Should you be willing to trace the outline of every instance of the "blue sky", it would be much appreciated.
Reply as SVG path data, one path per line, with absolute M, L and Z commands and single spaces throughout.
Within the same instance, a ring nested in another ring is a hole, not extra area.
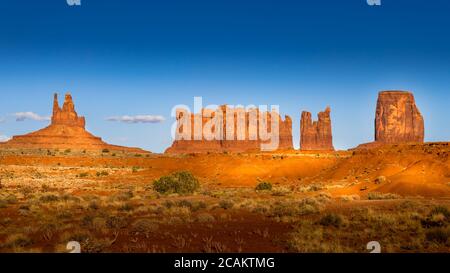
M 193 96 L 202 96 L 205 104 L 278 104 L 282 113 L 293 117 L 294 145 L 299 146 L 299 118 L 302 110 L 309 110 L 315 115 L 329 104 L 332 109 L 334 143 L 336 148 L 345 149 L 373 140 L 373 122 L 378 91 L 393 89 L 411 90 L 425 119 L 426 141 L 450 141 L 449 112 L 450 91 L 450 1 L 383 0 L 379 8 L 367 5 L 365 0 L 312 0 L 308 1 L 266 0 L 177 0 L 155 1 L 129 0 L 83 0 L 80 7 L 69 7 L 64 0 L 41 1 L 3 0 L 0 7 L 0 136 L 23 134 L 46 126 L 48 122 L 29 120 L 17 122 L 12 114 L 19 112 L 32 112 L 44 116 L 51 115 L 52 93 L 71 91 L 79 114 L 86 116 L 88 130 L 114 144 L 142 147 L 160 153 L 171 144 L 170 131 L 173 121 L 169 114 L 174 105 L 185 104 L 193 107 Z M 108 116 L 161 115 L 167 119 L 161 123 L 142 123 L 132 124 L 107 121 Z

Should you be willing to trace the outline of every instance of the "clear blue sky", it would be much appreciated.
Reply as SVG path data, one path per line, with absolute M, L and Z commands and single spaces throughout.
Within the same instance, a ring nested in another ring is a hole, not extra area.
M 373 139 L 373 121 L 378 90 L 403 89 L 413 91 L 418 105 L 425 118 L 426 141 L 450 141 L 449 110 L 450 102 L 450 0 L 383 0 L 379 8 L 367 5 L 365 0 L 311 0 L 307 1 L 265 0 L 171 0 L 157 1 L 129 0 L 83 0 L 80 7 L 69 7 L 64 0 L 2 0 L 0 6 L 0 135 L 8 136 L 26 133 L 46 126 L 48 122 L 29 120 L 17 122 L 12 114 L 19 112 L 33 112 L 43 116 L 51 115 L 52 93 L 72 91 L 79 114 L 86 116 L 88 130 L 114 144 L 142 147 L 159 153 L 171 144 L 170 129 L 173 121 L 169 113 L 175 104 L 193 105 L 193 96 L 202 96 L 205 104 L 278 104 L 282 113 L 293 117 L 294 143 L 298 147 L 300 111 L 308 109 L 315 115 L 329 104 L 332 109 L 334 143 L 336 148 L 345 149 Z M 108 116 L 163 115 L 167 119 L 161 123 L 131 124 L 107 121 Z

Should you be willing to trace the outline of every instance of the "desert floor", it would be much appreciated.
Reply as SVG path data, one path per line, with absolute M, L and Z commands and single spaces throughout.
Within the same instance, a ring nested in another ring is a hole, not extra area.
M 0 150 L 0 252 L 67 252 L 66 245 L 69 241 L 79 241 L 83 252 L 368 252 L 366 246 L 369 241 L 379 241 L 383 252 L 450 252 L 450 148 L 448 143 L 430 143 L 422 145 L 394 145 L 372 150 L 319 153 L 286 152 L 274 154 L 221 154 L 159 155 L 126 154 L 112 151 L 92 152 L 64 150 Z M 152 186 L 154 180 L 177 171 L 189 171 L 199 180 L 201 187 L 195 193 L 186 195 L 157 193 Z M 262 181 L 273 186 L 271 190 L 255 190 Z

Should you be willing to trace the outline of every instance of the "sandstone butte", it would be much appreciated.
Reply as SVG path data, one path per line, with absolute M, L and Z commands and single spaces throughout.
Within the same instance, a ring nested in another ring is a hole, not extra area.
M 318 121 L 312 121 L 312 117 L 310 112 L 304 111 L 302 112 L 300 124 L 300 150 L 305 151 L 310 151 L 314 150 L 321 151 L 332 151 L 334 150 L 332 138 L 332 130 L 330 113 L 331 111 L 330 107 L 327 107 L 325 111 L 318 113 Z
M 377 147 L 386 144 L 422 143 L 424 142 L 424 120 L 415 102 L 414 96 L 411 92 L 405 91 L 381 91 L 378 96 L 375 119 L 375 141 L 370 143 L 363 144 L 357 147 L 360 148 L 366 148 Z
M 231 116 L 229 109 L 226 105 L 219 106 L 223 113 L 223 125 L 222 132 L 225 140 L 206 140 L 203 135 L 200 140 L 194 140 L 194 121 L 197 117 L 201 122 L 201 129 L 214 118 L 214 111 L 210 109 L 202 109 L 202 114 L 194 114 L 178 109 L 176 117 L 178 130 L 175 133 L 175 140 L 172 145 L 165 152 L 171 154 L 194 153 L 221 152 L 254 152 L 261 151 L 261 144 L 269 142 L 261 140 L 258 133 L 256 140 L 252 140 L 249 136 L 249 131 L 258 132 L 260 124 L 253 124 L 249 122 L 251 112 L 256 113 L 257 117 L 268 112 L 261 112 L 257 109 L 254 111 L 246 111 L 242 108 L 234 109 L 234 128 L 227 128 L 226 116 Z M 293 150 L 292 131 L 292 120 L 289 116 L 285 116 L 284 122 L 280 116 L 276 113 L 275 117 L 279 122 L 279 141 L 278 150 Z M 186 113 L 190 115 L 189 119 L 191 127 L 190 131 L 191 135 L 190 140 L 181 139 L 185 129 L 181 121 Z M 271 132 L 271 115 L 267 114 L 267 124 L 268 132 Z M 240 130 L 241 134 L 238 141 L 238 126 L 244 126 L 243 130 Z M 203 114 L 207 111 L 213 112 L 208 118 Z M 225 138 L 227 133 L 233 137 Z M 216 132 L 214 127 L 212 132 Z
M 0 147 L 5 148 L 28 149 L 62 149 L 85 150 L 91 151 L 109 149 L 107 150 L 135 153 L 149 153 L 139 148 L 132 148 L 113 145 L 103 142 L 101 138 L 93 135 L 85 129 L 85 118 L 77 115 L 71 94 L 67 93 L 65 99 L 62 109 L 59 106 L 57 94 L 54 95 L 53 112 L 51 123 L 48 127 L 42 129 L 25 135 L 15 136 L 9 141 L 4 143 L 0 143 Z

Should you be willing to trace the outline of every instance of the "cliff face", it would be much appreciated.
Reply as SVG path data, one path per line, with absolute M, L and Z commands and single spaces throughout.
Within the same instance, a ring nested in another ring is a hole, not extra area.
M 413 94 L 409 92 L 399 91 L 384 91 L 379 93 L 376 111 L 375 124 L 375 141 L 383 143 L 395 143 L 418 142 L 424 142 L 424 120 L 418 108 L 417 108 Z
M 301 140 L 300 141 L 300 149 L 305 151 L 310 150 L 334 150 L 332 139 L 332 132 L 330 112 L 332 112 L 328 106 L 325 111 L 318 114 L 318 120 L 313 122 L 312 119 L 311 112 L 303 111 L 301 116 L 300 133 Z
M 210 109 L 203 109 L 201 114 L 193 114 L 179 109 L 176 116 L 178 129 L 175 133 L 175 140 L 170 148 L 166 149 L 166 153 L 178 154 L 183 153 L 227 152 L 236 152 L 259 151 L 264 150 L 263 145 L 272 146 L 268 149 L 281 150 L 293 149 L 292 134 L 292 121 L 290 117 L 286 116 L 284 122 L 279 115 L 275 113 L 259 112 L 258 109 L 246 111 L 243 108 L 231 109 L 224 105 L 220 107 L 220 116 L 217 116 L 217 112 Z M 276 147 L 271 145 L 272 141 L 267 138 L 272 134 L 272 118 L 277 118 L 278 132 L 273 132 L 278 140 Z M 262 136 L 260 131 L 268 132 L 268 135 Z M 233 122 L 227 122 L 227 119 L 233 119 Z M 212 135 L 207 133 L 212 131 Z M 188 115 L 187 119 L 184 115 Z
M 0 144 L 0 147 L 6 148 L 27 149 L 37 149 L 41 148 L 50 149 L 63 149 L 86 150 L 97 150 L 108 149 L 127 152 L 146 153 L 145 151 L 140 149 L 117 146 L 108 144 L 102 141 L 102 139 L 93 135 L 85 130 L 85 117 L 79 117 L 75 109 L 71 94 L 66 94 L 64 103 L 62 108 L 59 107 L 58 98 L 56 94 L 54 95 L 53 112 L 51 123 L 49 126 L 40 130 L 24 135 L 18 136 L 14 136 L 10 141 Z

